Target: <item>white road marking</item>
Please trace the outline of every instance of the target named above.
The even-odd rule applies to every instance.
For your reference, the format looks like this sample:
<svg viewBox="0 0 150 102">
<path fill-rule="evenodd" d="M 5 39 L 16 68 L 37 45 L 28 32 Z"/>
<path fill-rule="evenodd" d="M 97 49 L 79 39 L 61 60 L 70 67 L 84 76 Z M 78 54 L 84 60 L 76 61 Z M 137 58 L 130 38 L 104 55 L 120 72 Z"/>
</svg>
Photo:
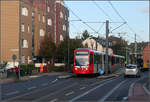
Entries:
<svg viewBox="0 0 150 102">
<path fill-rule="evenodd" d="M 66 94 L 64 95 L 67 96 L 74 94 L 74 91 L 72 91 Z"/>
<path fill-rule="evenodd" d="M 24 95 L 32 94 L 36 92 L 38 92 L 42 90 L 40 89 L 36 89 L 38 90 L 34 90 L 27 93 L 25 93 L 21 95 L 16 96 L 8 99 L 3 100 L 7 102 L 8 101 L 9 101 L 19 98 L 26 96 Z M 60 85 L 65 82 L 69 82 L 71 80 L 66 80 L 66 81 L 59 83 L 56 85 Z M 42 89 L 48 89 L 53 86 L 55 86 L 53 85 L 51 86 L 49 86 Z M 36 100 L 35 102 L 37 102 Z M 54 91 L 54 93 L 55 93 L 55 92 Z"/>
<path fill-rule="evenodd" d="M 80 90 L 82 90 L 86 88 L 87 87 L 81 87 Z"/>
<path fill-rule="evenodd" d="M 93 88 L 82 94 L 78 96 L 73 98 L 74 99 L 69 100 L 69 102 L 72 102 L 90 93 L 98 88 L 99 88 L 105 85 L 106 84 L 107 84 L 115 80 L 116 80 L 118 79 L 114 79 L 112 80 L 111 80 L 105 83 L 99 85 Z"/>
<path fill-rule="evenodd" d="M 128 96 L 124 97 L 123 96 L 123 100 L 127 100 L 128 98 Z"/>
<path fill-rule="evenodd" d="M 40 101 L 44 99 L 46 99 L 46 98 L 59 93 L 64 91 L 65 90 L 66 90 L 78 84 L 75 83 L 71 85 L 63 88 L 50 94 L 46 95 L 35 100 L 33 101 L 35 102 Z"/>
<path fill-rule="evenodd" d="M 28 90 L 31 90 L 37 88 L 36 86 L 32 86 L 34 87 L 29 87 Z"/>
<path fill-rule="evenodd" d="M 133 88 L 136 82 L 137 82 L 147 77 L 143 77 L 137 80 L 132 83 L 129 89 L 128 96 L 129 97 L 131 97 L 133 94 Z"/>
<path fill-rule="evenodd" d="M 102 83 L 112 79 L 115 79 L 113 78 L 108 78 L 110 79 L 106 79 L 99 82 L 96 82 L 90 85 L 90 86 L 94 86 L 100 83 Z"/>
<path fill-rule="evenodd" d="M 45 86 L 49 84 L 47 83 L 44 83 L 40 85 Z"/>
<path fill-rule="evenodd" d="M 13 95 L 19 93 L 19 91 L 15 91 L 13 92 L 5 94 L 8 96 Z"/>
<path fill-rule="evenodd" d="M 58 79 L 55 80 L 50 83 L 55 83 Z"/>
<path fill-rule="evenodd" d="M 146 82 L 143 86 L 143 88 L 148 95 L 150 95 L 150 93 L 146 87 L 146 83 L 147 84 Z"/>
<path fill-rule="evenodd" d="M 57 98 L 54 99 L 49 102 L 54 102 L 58 100 Z"/>
<path fill-rule="evenodd" d="M 99 100 L 97 101 L 99 102 L 103 102 L 116 90 L 124 83 L 128 80 L 125 80 L 120 83 L 110 91 L 102 98 Z"/>
</svg>

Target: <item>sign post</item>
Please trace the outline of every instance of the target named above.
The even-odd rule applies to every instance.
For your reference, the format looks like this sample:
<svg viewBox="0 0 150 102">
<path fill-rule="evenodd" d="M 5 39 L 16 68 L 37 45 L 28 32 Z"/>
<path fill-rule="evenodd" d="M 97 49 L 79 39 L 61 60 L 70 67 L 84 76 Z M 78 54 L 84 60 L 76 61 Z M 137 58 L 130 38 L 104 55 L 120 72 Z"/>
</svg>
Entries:
<svg viewBox="0 0 150 102">
<path fill-rule="evenodd" d="M 17 58 L 17 56 L 16 55 L 12 55 L 13 63 L 15 68 L 15 61 Z"/>
</svg>

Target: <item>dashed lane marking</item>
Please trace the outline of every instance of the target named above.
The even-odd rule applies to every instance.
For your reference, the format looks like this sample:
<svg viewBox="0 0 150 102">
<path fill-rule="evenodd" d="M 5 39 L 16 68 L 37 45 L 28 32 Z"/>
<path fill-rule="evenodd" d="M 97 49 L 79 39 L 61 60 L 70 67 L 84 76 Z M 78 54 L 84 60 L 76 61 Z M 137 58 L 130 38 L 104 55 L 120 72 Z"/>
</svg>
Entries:
<svg viewBox="0 0 150 102">
<path fill-rule="evenodd" d="M 36 86 L 32 86 L 34 87 L 29 87 L 28 90 L 31 90 L 37 88 Z"/>
<path fill-rule="evenodd" d="M 49 102 L 54 102 L 58 100 L 57 98 L 54 99 Z"/>
<path fill-rule="evenodd" d="M 55 83 L 58 79 L 55 80 L 50 83 Z"/>
<path fill-rule="evenodd" d="M 113 81 L 118 79 L 113 79 L 109 81 L 99 85 L 93 88 L 82 94 L 73 98 L 74 99 L 69 100 L 69 102 L 73 102 L 86 95 L 99 88 L 107 84 L 112 82 Z"/>
<path fill-rule="evenodd" d="M 128 96 L 124 97 L 123 96 L 123 100 L 127 100 L 128 98 Z"/>
<path fill-rule="evenodd" d="M 45 86 L 49 84 L 47 83 L 44 83 L 40 85 Z"/>
<path fill-rule="evenodd" d="M 66 94 L 64 95 L 67 96 L 74 94 L 74 91 L 72 91 Z"/>
<path fill-rule="evenodd" d="M 128 80 L 125 80 L 120 83 L 110 91 L 102 98 L 99 100 L 97 101 L 99 102 L 103 102 L 116 90 L 124 83 Z"/>
<path fill-rule="evenodd" d="M 63 88 L 64 89 L 61 89 L 52 93 L 41 97 L 31 102 L 37 102 L 37 101 L 41 102 L 42 100 L 47 98 L 51 96 L 59 93 L 64 91 L 65 90 L 66 90 L 78 84 L 76 83 L 75 83 L 71 85 Z"/>
<path fill-rule="evenodd" d="M 80 90 L 82 90 L 86 88 L 87 87 L 81 87 Z"/>
<path fill-rule="evenodd" d="M 19 93 L 19 91 L 15 91 L 13 92 L 7 93 L 6 95 L 8 96 L 13 95 Z"/>
</svg>

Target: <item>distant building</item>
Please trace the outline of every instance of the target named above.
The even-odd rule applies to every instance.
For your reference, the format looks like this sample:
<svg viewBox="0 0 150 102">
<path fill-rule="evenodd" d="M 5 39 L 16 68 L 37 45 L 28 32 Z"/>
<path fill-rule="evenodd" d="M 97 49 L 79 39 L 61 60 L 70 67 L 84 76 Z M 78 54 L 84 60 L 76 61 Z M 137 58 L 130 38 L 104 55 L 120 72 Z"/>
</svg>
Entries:
<svg viewBox="0 0 150 102">
<path fill-rule="evenodd" d="M 148 43 L 144 49 L 142 53 L 142 56 L 144 63 L 150 63 L 150 43 Z M 149 65 L 149 67 L 150 67 L 150 66 Z"/>
<path fill-rule="evenodd" d="M 82 43 L 85 47 L 86 46 L 91 49 L 96 50 L 96 39 L 97 41 L 97 50 L 100 51 L 105 52 L 106 51 L 105 44 L 105 40 L 103 39 L 98 38 L 100 39 L 98 39 L 94 37 L 89 37 L 82 42 Z M 108 52 L 111 54 L 113 54 L 113 50 L 110 48 L 108 48 Z M 109 42 L 109 46 L 111 46 L 111 42 Z"/>
<path fill-rule="evenodd" d="M 114 36 L 110 36 L 109 38 L 109 42 L 110 40 L 112 42 L 112 46 L 117 45 L 115 44 L 119 43 L 127 44 L 127 42 L 120 37 L 120 38 Z"/>
</svg>

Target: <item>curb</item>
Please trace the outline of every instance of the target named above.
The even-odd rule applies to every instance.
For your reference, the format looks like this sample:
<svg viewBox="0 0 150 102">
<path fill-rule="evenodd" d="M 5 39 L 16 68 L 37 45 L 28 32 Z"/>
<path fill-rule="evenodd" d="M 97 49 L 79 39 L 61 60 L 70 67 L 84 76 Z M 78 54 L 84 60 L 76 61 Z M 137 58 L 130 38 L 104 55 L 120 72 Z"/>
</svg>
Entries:
<svg viewBox="0 0 150 102">
<path fill-rule="evenodd" d="M 106 76 L 105 75 L 101 76 L 96 77 L 99 79 L 106 79 L 116 77 L 118 77 L 118 75 L 114 74 Z"/>
</svg>

